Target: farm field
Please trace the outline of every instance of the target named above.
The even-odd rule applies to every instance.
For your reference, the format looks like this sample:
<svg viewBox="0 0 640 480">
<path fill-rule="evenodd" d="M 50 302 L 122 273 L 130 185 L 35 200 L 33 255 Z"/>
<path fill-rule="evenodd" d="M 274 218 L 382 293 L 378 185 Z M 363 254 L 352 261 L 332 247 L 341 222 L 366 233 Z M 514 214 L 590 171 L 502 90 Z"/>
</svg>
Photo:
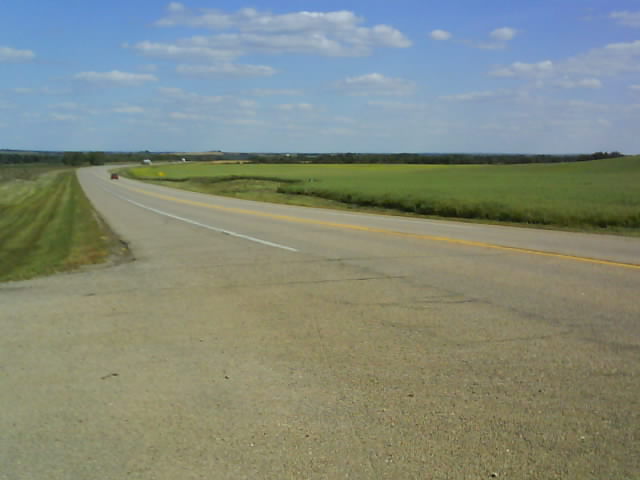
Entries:
<svg viewBox="0 0 640 480">
<path fill-rule="evenodd" d="M 21 167 L 0 167 L 0 281 L 23 280 L 39 275 L 70 270 L 82 265 L 102 262 L 109 256 L 112 240 L 104 225 L 99 221 L 78 182 L 74 171 L 52 167 Z"/>
<path fill-rule="evenodd" d="M 339 206 L 377 208 L 412 214 L 493 222 L 500 222 L 588 230 L 598 230 L 636 234 L 640 229 L 640 156 L 562 164 L 445 166 L 433 165 L 219 165 L 206 164 L 166 165 L 130 168 L 127 173 L 134 178 L 158 182 L 190 190 L 257 200 L 325 207 Z"/>
</svg>

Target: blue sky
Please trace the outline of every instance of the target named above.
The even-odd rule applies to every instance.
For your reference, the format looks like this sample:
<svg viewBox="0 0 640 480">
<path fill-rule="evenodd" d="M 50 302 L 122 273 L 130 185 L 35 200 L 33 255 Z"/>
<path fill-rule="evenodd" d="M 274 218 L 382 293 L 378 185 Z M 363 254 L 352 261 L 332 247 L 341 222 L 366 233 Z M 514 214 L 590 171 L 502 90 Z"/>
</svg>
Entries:
<svg viewBox="0 0 640 480">
<path fill-rule="evenodd" d="M 432 2 L 427 0 L 283 1 L 155 1 L 5 0 L 0 6 L 0 148 L 79 150 L 377 152 L 497 152 L 564 153 L 618 150 L 628 153 L 640 153 L 640 0 L 513 0 Z"/>
</svg>

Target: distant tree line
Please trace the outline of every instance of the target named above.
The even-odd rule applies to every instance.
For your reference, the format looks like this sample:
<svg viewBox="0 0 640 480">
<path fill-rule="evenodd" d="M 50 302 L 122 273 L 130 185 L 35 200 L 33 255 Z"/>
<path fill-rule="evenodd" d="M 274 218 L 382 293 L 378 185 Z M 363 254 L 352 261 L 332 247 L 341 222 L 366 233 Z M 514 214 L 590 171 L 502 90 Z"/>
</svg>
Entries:
<svg viewBox="0 0 640 480">
<path fill-rule="evenodd" d="M 324 164 L 455 164 L 463 165 L 480 164 L 520 164 L 574 162 L 585 161 L 597 159 L 618 158 L 624 156 L 618 151 L 613 152 L 596 152 L 592 154 L 564 155 L 538 155 L 516 154 L 414 154 L 410 153 L 388 154 L 366 154 L 348 153 L 326 154 L 294 154 L 282 155 L 272 154 L 254 155 L 249 158 L 254 163 L 301 163 Z"/>
<path fill-rule="evenodd" d="M 51 153 L 31 152 L 9 151 L 0 151 L 0 164 L 57 164 L 61 163 L 62 159 L 62 153 Z"/>
<path fill-rule="evenodd" d="M 0 164 L 61 164 L 73 166 L 90 165 L 101 165 L 105 163 L 141 163 L 143 159 L 150 159 L 154 161 L 178 161 L 182 158 L 186 158 L 190 161 L 240 160 L 247 160 L 252 154 L 248 153 L 237 153 L 214 151 L 190 155 L 183 153 L 139 151 L 135 152 L 83 152 L 77 151 L 55 152 L 34 152 L 15 150 L 0 150 Z"/>
<path fill-rule="evenodd" d="M 0 151 L 0 164 L 62 164 L 70 166 L 93 165 L 101 165 L 105 163 L 106 155 L 102 152 L 33 152 L 11 151 Z"/>
<path fill-rule="evenodd" d="M 94 151 L 90 152 L 71 151 L 61 152 L 35 152 L 4 150 L 0 150 L 0 165 L 5 164 L 61 164 L 71 166 L 94 165 L 102 165 L 106 163 L 138 163 L 145 158 L 149 158 L 149 154 L 138 152 L 127 153 L 105 152 Z"/>
<path fill-rule="evenodd" d="M 489 154 L 417 154 L 413 153 L 379 154 L 346 153 L 326 154 L 261 154 L 218 152 L 205 153 L 191 156 L 186 154 L 166 153 L 158 153 L 146 151 L 136 152 L 80 152 L 76 151 L 58 152 L 34 152 L 11 150 L 0 150 L 0 164 L 62 164 L 71 166 L 100 165 L 107 163 L 139 163 L 144 159 L 148 158 L 154 161 L 176 161 L 184 156 L 191 161 L 236 160 L 247 160 L 257 163 L 367 164 L 513 164 L 573 162 L 612 158 L 624 156 L 619 152 L 597 152 L 590 154 L 568 155 Z"/>
<path fill-rule="evenodd" d="M 62 163 L 69 166 L 96 165 L 103 165 L 105 162 L 105 156 L 104 152 L 64 152 L 62 159 Z"/>
</svg>

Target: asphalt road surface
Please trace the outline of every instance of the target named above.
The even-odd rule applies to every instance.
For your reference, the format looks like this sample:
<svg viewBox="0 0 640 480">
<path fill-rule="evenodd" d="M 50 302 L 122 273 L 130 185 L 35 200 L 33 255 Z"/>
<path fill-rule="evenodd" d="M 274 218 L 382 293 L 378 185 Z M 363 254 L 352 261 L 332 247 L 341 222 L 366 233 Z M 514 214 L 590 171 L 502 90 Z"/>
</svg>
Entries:
<svg viewBox="0 0 640 480">
<path fill-rule="evenodd" d="M 135 261 L 0 286 L 0 479 L 484 479 L 640 479 L 640 266 L 640 239 L 432 221 L 256 203 L 174 190 L 127 180 L 110 181 L 105 167 L 80 169 L 80 180 L 94 206 L 131 248 Z"/>
</svg>

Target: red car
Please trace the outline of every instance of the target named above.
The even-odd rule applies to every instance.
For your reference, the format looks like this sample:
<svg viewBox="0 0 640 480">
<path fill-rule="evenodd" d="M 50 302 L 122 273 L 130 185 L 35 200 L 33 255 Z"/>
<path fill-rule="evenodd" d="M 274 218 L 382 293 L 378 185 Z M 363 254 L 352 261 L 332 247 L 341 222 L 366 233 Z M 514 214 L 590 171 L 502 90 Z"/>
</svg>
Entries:
<svg viewBox="0 0 640 480">
<path fill-rule="evenodd" d="M 116 180 L 119 179 L 119 174 L 117 173 L 111 173 L 110 179 L 112 180 Z"/>
</svg>

